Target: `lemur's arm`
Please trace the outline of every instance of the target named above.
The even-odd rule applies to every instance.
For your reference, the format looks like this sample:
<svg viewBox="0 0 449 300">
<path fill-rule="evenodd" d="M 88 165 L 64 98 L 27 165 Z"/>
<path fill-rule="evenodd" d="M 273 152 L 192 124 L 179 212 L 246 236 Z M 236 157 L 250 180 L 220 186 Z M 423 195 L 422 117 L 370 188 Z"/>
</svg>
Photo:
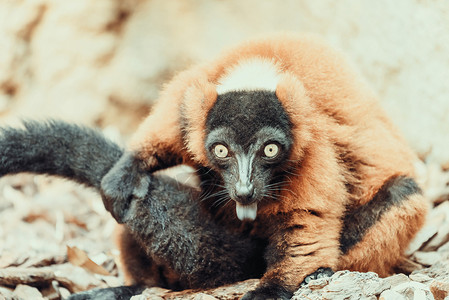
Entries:
<svg viewBox="0 0 449 300">
<path fill-rule="evenodd" d="M 151 178 L 151 174 L 155 171 L 173 166 L 182 162 L 182 157 L 179 150 L 180 147 L 176 147 L 179 142 L 179 126 L 168 117 L 167 120 L 155 120 L 156 118 L 149 117 L 139 130 L 138 134 L 142 132 L 147 136 L 136 145 L 132 145 L 130 150 L 127 150 L 108 173 L 104 177 L 101 183 L 101 192 L 104 204 L 118 222 L 123 223 L 121 217 L 123 213 L 128 207 L 132 198 L 143 198 L 147 191 Z"/>
<path fill-rule="evenodd" d="M 120 216 L 128 206 L 130 201 L 133 197 L 142 198 L 145 194 L 147 190 L 150 178 L 152 172 L 169 167 L 182 162 L 182 157 L 179 149 L 182 148 L 179 127 L 176 110 L 169 113 L 170 109 L 167 108 L 168 104 L 165 106 L 159 106 L 155 107 L 156 113 L 147 118 L 141 125 L 131 142 L 130 146 L 110 171 L 106 175 L 103 179 L 101 185 L 101 192 L 104 203 L 107 209 L 111 212 L 118 222 L 123 222 Z"/>
<path fill-rule="evenodd" d="M 328 218 L 314 214 L 314 212 L 300 211 L 287 216 L 279 217 L 276 223 L 287 225 L 279 228 L 272 234 L 269 245 L 266 250 L 265 257 L 267 264 L 267 270 L 262 278 L 258 287 L 253 291 L 247 293 L 243 299 L 290 299 L 295 291 L 299 288 L 304 281 L 306 277 L 311 276 L 313 280 L 316 276 L 313 273 L 320 272 L 327 276 L 331 275 L 336 268 L 339 256 L 339 244 L 338 239 L 342 221 L 337 218 Z"/>
<path fill-rule="evenodd" d="M 193 70 L 181 73 L 173 79 L 172 83 L 162 92 L 160 97 L 154 106 L 151 113 L 144 121 L 133 135 L 128 148 L 124 155 L 104 178 L 102 182 L 102 195 L 106 206 L 112 208 L 111 212 L 116 216 L 123 207 L 127 207 L 133 195 L 139 197 L 142 190 L 148 183 L 148 174 L 177 164 L 184 163 L 190 159 L 187 153 L 183 138 L 182 104 L 186 93 L 197 77 L 197 73 Z"/>
<path fill-rule="evenodd" d="M 338 162 L 332 159 L 333 150 L 330 144 L 322 141 L 309 146 L 309 150 L 294 171 L 301 176 L 289 177 L 289 190 L 285 190 L 278 196 L 282 201 L 276 209 L 274 214 L 266 216 L 264 227 L 270 230 L 268 234 L 269 242 L 265 254 L 267 269 L 258 287 L 253 291 L 248 293 L 243 299 L 290 299 L 306 278 L 324 270 L 323 274 L 325 275 L 337 270 L 340 254 L 340 234 L 343 229 L 342 215 L 346 212 L 347 194 L 344 183 L 338 180 L 340 176 Z M 321 185 L 323 178 L 327 179 L 332 185 Z M 330 154 L 324 156 L 322 152 Z"/>
</svg>

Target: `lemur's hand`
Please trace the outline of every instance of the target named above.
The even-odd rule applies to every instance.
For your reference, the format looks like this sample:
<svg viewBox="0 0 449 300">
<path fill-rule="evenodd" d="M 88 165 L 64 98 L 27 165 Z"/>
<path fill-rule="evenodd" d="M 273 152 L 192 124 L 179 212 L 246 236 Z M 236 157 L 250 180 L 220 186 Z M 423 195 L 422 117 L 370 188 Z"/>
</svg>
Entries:
<svg viewBox="0 0 449 300">
<path fill-rule="evenodd" d="M 130 215 L 129 211 L 133 199 L 138 198 L 142 198 L 147 195 L 152 175 L 145 170 L 141 161 L 135 157 L 134 153 L 125 152 L 119 160 L 109 172 L 103 177 L 101 184 L 101 194 L 105 207 L 112 215 L 118 223 L 125 223 Z"/>
<path fill-rule="evenodd" d="M 314 272 L 306 277 L 303 281 L 300 286 L 302 287 L 307 286 L 310 281 L 326 277 L 331 277 L 334 273 L 334 272 L 331 268 L 325 267 L 320 267 Z"/>
<path fill-rule="evenodd" d="M 282 300 L 286 300 L 290 299 L 294 294 L 281 285 L 275 284 L 265 283 L 258 287 L 253 291 L 246 293 L 240 300 L 262 300 L 271 299 L 276 300 L 280 299 Z M 321 267 L 311 274 L 307 276 L 301 284 L 300 287 L 304 287 L 312 280 L 319 279 L 325 277 L 331 277 L 334 273 L 332 269 L 327 267 Z"/>
<path fill-rule="evenodd" d="M 293 293 L 289 291 L 285 288 L 280 285 L 274 284 L 266 284 L 258 287 L 254 290 L 247 293 L 240 300 L 290 300 L 293 295 Z"/>
</svg>

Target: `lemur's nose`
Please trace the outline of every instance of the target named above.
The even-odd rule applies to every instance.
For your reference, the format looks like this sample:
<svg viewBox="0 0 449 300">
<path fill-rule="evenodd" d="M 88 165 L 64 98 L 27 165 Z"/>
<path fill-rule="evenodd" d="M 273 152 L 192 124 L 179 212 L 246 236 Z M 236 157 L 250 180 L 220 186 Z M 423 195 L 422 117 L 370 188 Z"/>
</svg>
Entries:
<svg viewBox="0 0 449 300">
<path fill-rule="evenodd" d="M 250 183 L 242 183 L 240 180 L 236 185 L 236 195 L 242 203 L 243 204 L 247 204 L 252 202 L 252 200 L 254 193 L 254 185 Z"/>
</svg>

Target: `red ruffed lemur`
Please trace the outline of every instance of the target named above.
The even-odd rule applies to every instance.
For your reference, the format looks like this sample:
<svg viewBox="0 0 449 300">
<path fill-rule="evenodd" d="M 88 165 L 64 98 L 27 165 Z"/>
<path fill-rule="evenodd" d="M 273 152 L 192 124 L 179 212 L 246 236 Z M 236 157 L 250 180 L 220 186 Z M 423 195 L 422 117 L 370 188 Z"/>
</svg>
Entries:
<svg viewBox="0 0 449 300">
<path fill-rule="evenodd" d="M 73 299 L 128 297 L 141 291 L 144 286 L 160 286 L 176 289 L 213 287 L 253 277 L 261 277 L 259 286 L 241 299 L 289 299 L 302 283 L 338 270 L 372 271 L 386 277 L 399 264 L 409 243 L 423 224 L 428 206 L 414 178 L 413 162 L 417 159 L 379 105 L 374 95 L 341 54 L 313 36 L 279 34 L 244 43 L 224 53 L 217 59 L 182 72 L 166 85 L 152 111 L 135 134 L 128 148 L 123 151 L 94 131 L 59 122 L 26 124 L 25 130 L 5 128 L 0 140 L 1 162 L 0 175 L 28 171 L 58 175 L 95 187 L 101 193 L 105 206 L 119 223 L 123 223 L 119 241 L 126 280 L 130 286 L 91 291 L 72 296 Z M 200 179 L 199 189 L 185 186 L 152 173 L 177 164 L 191 165 Z"/>
</svg>

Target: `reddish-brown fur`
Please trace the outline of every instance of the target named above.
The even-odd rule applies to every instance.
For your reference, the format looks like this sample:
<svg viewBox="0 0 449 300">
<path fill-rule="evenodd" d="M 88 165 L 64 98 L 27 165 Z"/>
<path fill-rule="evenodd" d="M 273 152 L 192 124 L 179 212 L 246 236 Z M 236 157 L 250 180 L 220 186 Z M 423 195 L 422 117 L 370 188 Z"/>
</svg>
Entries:
<svg viewBox="0 0 449 300">
<path fill-rule="evenodd" d="M 120 253 L 120 268 L 123 272 L 125 281 L 127 285 L 142 284 L 149 287 L 156 286 L 162 286 L 166 285 L 175 286 L 179 279 L 176 273 L 169 269 L 160 265 L 155 262 L 145 252 L 140 244 L 136 240 L 128 230 L 126 226 L 120 225 L 116 225 L 115 237 Z"/>
<path fill-rule="evenodd" d="M 426 201 L 417 193 L 399 207 L 392 207 L 366 234 L 362 240 L 343 256 L 338 248 L 343 216 L 347 207 L 356 207 L 370 201 L 386 180 L 394 176 L 403 175 L 413 177 L 413 162 L 416 158 L 387 117 L 377 102 L 376 98 L 357 73 L 353 71 L 343 56 L 314 37 L 306 35 L 296 36 L 283 34 L 249 42 L 232 49 L 215 60 L 178 74 L 164 89 L 150 116 L 143 122 L 129 146 L 146 164 L 149 171 L 159 168 L 153 156 L 175 155 L 183 158 L 184 162 L 195 167 L 202 165 L 209 166 L 204 146 L 206 117 L 217 97 L 215 86 L 231 67 L 248 58 L 259 57 L 271 61 L 282 67 L 282 77 L 276 90 L 276 94 L 293 123 L 294 145 L 290 159 L 295 175 L 288 176 L 292 183 L 279 195 L 284 201 L 266 201 L 260 205 L 252 234 L 270 239 L 269 251 L 273 253 L 268 262 L 268 269 L 262 280 L 262 285 L 266 282 L 280 282 L 290 290 L 295 290 L 306 276 L 321 267 L 329 267 L 335 270 L 346 269 L 364 271 L 374 271 L 384 276 L 392 273 L 392 268 L 397 265 L 410 241 L 422 225 L 426 211 Z M 181 132 L 181 105 L 187 120 L 186 137 Z M 230 208 L 228 216 L 236 213 Z M 237 222 L 229 217 L 232 224 Z"/>
</svg>

